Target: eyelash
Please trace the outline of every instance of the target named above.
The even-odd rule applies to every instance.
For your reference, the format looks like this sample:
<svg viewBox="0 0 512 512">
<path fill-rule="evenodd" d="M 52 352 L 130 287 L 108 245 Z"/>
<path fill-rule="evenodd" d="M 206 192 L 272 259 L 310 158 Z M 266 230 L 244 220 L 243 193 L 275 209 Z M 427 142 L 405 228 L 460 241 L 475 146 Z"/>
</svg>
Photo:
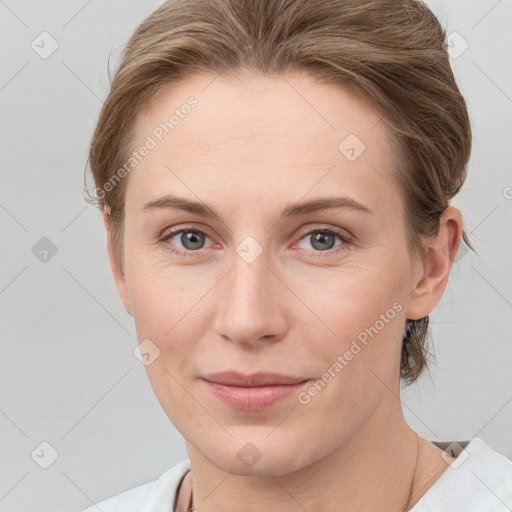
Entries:
<svg viewBox="0 0 512 512">
<path fill-rule="evenodd" d="M 313 250 L 313 257 L 318 257 L 320 258 L 332 255 L 334 253 L 345 249 L 345 246 L 351 243 L 352 239 L 346 235 L 333 229 L 328 227 L 322 228 L 315 228 L 303 234 L 299 239 L 299 241 L 314 233 L 320 233 L 329 234 L 339 238 L 343 243 L 334 248 L 323 251 L 319 251 Z M 186 226 L 176 230 L 169 231 L 162 237 L 161 242 L 166 243 L 174 236 L 183 232 L 191 232 L 203 234 L 208 237 L 208 234 L 203 230 L 193 226 Z M 201 249 L 194 251 L 185 251 L 173 248 L 172 249 L 168 243 L 167 248 L 173 252 L 182 256 L 193 256 L 201 251 Z"/>
</svg>

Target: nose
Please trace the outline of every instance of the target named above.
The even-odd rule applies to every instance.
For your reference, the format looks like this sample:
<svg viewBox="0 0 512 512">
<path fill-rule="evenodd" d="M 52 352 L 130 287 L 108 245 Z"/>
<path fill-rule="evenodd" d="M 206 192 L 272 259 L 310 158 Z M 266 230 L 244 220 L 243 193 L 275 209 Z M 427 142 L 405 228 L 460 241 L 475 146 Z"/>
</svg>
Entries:
<svg viewBox="0 0 512 512">
<path fill-rule="evenodd" d="M 240 345 L 250 345 L 275 342 L 284 337 L 288 323 L 288 315 L 284 305 L 290 301 L 290 292 L 283 283 L 277 271 L 272 268 L 265 252 L 251 262 L 238 254 L 234 255 L 233 266 L 222 281 L 218 297 L 218 306 L 214 323 L 214 327 L 217 333 L 225 339 Z"/>
</svg>

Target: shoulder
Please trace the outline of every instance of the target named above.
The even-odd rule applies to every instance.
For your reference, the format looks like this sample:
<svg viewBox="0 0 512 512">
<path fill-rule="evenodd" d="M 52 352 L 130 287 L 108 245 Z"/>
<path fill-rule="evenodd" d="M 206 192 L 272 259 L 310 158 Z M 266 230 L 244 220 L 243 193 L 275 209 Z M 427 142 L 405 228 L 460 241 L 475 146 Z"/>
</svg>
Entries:
<svg viewBox="0 0 512 512">
<path fill-rule="evenodd" d="M 475 438 L 468 442 L 435 443 L 449 452 L 457 451 L 456 457 L 450 465 L 438 480 L 411 510 L 411 512 L 435 511 L 444 512 L 463 510 L 467 512 L 503 512 L 512 510 L 512 461 L 494 450 L 479 438 Z"/>
<path fill-rule="evenodd" d="M 105 512 L 150 512 L 164 510 L 170 510 L 174 500 L 176 491 L 180 482 L 190 468 L 190 461 L 186 460 L 172 467 L 163 473 L 157 480 L 151 481 L 131 489 L 125 491 L 96 503 L 81 512 L 98 512 L 98 510 Z"/>
</svg>

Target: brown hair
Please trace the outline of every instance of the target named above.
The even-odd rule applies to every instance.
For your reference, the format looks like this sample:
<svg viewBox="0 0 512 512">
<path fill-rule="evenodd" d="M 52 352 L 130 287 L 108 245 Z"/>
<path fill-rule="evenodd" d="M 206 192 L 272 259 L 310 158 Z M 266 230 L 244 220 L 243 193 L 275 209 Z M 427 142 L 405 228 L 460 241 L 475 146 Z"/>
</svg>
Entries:
<svg viewBox="0 0 512 512">
<path fill-rule="evenodd" d="M 384 120 L 392 130 L 400 159 L 393 179 L 404 200 L 408 246 L 411 253 L 425 261 L 427 249 L 423 241 L 439 233 L 440 216 L 463 185 L 471 149 L 471 129 L 466 103 L 457 86 L 444 44 L 446 33 L 436 17 L 423 2 L 415 0 L 170 0 L 164 3 L 139 26 L 128 41 L 101 112 L 90 146 L 89 161 L 96 186 L 95 195 L 88 194 L 87 200 L 109 213 L 112 224 L 113 244 L 117 261 L 123 270 L 123 231 L 125 178 L 112 183 L 113 177 L 129 158 L 137 116 L 163 88 L 195 73 L 211 72 L 235 75 L 247 71 L 267 76 L 296 71 L 306 71 L 319 80 L 348 87 L 385 114 Z M 427 363 L 428 316 L 407 321 L 401 360 L 401 378 L 408 384 L 415 381 Z M 463 230 L 463 241 L 473 250 L 467 235 Z"/>
</svg>

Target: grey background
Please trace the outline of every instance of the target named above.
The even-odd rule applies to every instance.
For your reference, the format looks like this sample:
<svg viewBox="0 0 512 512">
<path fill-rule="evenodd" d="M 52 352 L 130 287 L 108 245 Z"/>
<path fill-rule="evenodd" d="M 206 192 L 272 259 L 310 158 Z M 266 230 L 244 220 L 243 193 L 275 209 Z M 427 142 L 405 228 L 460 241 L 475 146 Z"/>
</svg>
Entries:
<svg viewBox="0 0 512 512">
<path fill-rule="evenodd" d="M 82 200 L 82 183 L 88 145 L 102 102 L 108 91 L 107 63 L 114 69 L 123 45 L 136 26 L 161 3 L 155 0 L 29 1 L 0 0 L 2 47 L 0 87 L 1 137 L 0 224 L 1 228 L 0 293 L 1 314 L 0 511 L 78 511 L 102 499 L 155 478 L 187 456 L 183 440 L 162 411 L 150 387 L 143 365 L 132 354 L 137 343 L 132 318 L 126 313 L 118 297 L 107 260 L 104 234 L 99 212 Z M 455 30 L 470 46 L 451 63 L 469 107 L 474 131 L 474 144 L 467 182 L 454 203 L 462 211 L 466 228 L 479 255 L 461 251 L 442 300 L 431 316 L 437 364 L 403 395 L 404 412 L 410 424 L 428 439 L 463 440 L 478 436 L 498 451 L 512 458 L 512 342 L 511 221 L 512 203 L 511 143 L 512 137 L 512 0 L 428 2 L 451 34 Z M 55 52 L 44 60 L 30 45 L 45 30 L 59 43 Z M 53 452 L 41 442 L 48 442 L 59 455 L 47 470 L 40 467 Z M 40 260 L 48 241 L 39 241 L 46 236 L 58 251 Z M 455 55 L 464 47 L 456 35 L 452 47 Z"/>
</svg>

